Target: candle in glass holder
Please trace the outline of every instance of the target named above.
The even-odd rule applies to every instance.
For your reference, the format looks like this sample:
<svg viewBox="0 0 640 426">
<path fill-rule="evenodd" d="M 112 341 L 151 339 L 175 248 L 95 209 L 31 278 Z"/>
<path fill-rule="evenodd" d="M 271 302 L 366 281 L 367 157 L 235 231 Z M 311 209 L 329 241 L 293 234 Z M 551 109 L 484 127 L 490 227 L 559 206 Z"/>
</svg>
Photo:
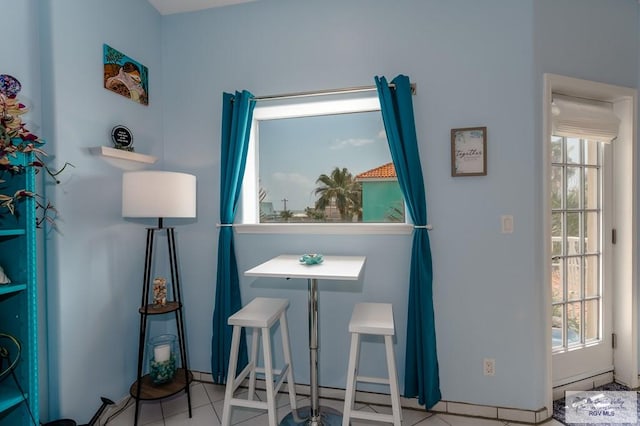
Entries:
<svg viewBox="0 0 640 426">
<path fill-rule="evenodd" d="M 157 362 L 164 362 L 169 360 L 170 358 L 171 351 L 171 347 L 168 343 L 163 345 L 159 345 L 154 347 L 154 360 Z"/>
<path fill-rule="evenodd" d="M 149 351 L 149 374 L 154 385 L 160 385 L 171 381 L 175 376 L 177 365 L 177 360 L 176 335 L 167 334 L 152 337 L 148 343 Z"/>
</svg>

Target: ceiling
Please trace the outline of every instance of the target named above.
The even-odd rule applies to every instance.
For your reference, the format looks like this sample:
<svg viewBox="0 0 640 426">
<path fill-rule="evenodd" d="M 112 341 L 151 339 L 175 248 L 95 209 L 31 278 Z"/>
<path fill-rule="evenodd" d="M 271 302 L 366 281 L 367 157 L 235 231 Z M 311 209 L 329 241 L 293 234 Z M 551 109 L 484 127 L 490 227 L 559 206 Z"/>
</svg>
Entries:
<svg viewBox="0 0 640 426">
<path fill-rule="evenodd" d="M 200 10 L 236 4 L 248 2 L 256 0 L 148 0 L 162 15 L 166 15 L 178 13 L 195 11 Z"/>
</svg>

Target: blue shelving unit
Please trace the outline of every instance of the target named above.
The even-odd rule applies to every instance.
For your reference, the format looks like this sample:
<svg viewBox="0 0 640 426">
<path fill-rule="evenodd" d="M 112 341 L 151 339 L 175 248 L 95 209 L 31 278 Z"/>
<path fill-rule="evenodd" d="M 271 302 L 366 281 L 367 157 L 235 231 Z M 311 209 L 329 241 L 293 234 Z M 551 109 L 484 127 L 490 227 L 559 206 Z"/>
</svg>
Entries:
<svg viewBox="0 0 640 426">
<path fill-rule="evenodd" d="M 20 343 L 22 348 L 20 360 L 14 372 L 20 387 L 16 385 L 14 378 L 10 375 L 4 376 L 0 382 L 0 426 L 22 426 L 39 424 L 38 377 L 37 302 L 36 257 L 36 231 L 35 202 L 34 198 L 27 198 L 16 205 L 17 216 L 12 216 L 5 210 L 0 212 L 0 265 L 11 280 L 11 284 L 0 284 L 0 333 L 8 334 L 16 338 Z M 25 167 L 24 172 L 16 175 L 0 172 L 0 187 L 3 193 L 13 193 L 21 188 L 35 193 L 35 170 L 28 166 L 33 160 L 33 154 L 19 154 L 11 159 L 12 163 Z M 0 345 L 8 341 L 0 339 Z"/>
</svg>

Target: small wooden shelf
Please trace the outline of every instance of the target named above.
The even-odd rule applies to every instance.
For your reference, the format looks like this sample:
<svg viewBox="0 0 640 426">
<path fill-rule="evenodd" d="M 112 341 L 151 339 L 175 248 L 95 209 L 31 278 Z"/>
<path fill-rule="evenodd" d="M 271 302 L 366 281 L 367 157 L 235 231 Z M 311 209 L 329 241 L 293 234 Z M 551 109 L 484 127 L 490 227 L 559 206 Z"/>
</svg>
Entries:
<svg viewBox="0 0 640 426">
<path fill-rule="evenodd" d="M 102 146 L 99 147 L 100 151 L 100 155 L 108 157 L 126 160 L 144 163 L 153 164 L 157 161 L 157 157 L 152 156 L 124 150 Z"/>
<path fill-rule="evenodd" d="M 138 309 L 141 314 L 152 315 L 157 315 L 177 311 L 182 305 L 178 302 L 167 302 L 165 306 L 156 306 L 152 304 L 146 305 Z"/>
<path fill-rule="evenodd" d="M 140 400 L 155 400 L 165 398 L 186 389 L 189 383 L 191 383 L 193 379 L 193 375 L 189 370 L 188 375 L 188 383 L 185 383 L 185 370 L 182 368 L 178 368 L 176 372 L 173 380 L 165 384 L 159 385 L 154 385 L 150 375 L 144 375 L 140 380 L 133 383 L 130 388 L 130 393 L 135 399 L 138 389 L 138 383 L 141 383 Z"/>
<path fill-rule="evenodd" d="M 147 165 L 156 163 L 157 157 L 124 150 L 102 146 L 89 149 L 95 154 L 101 156 L 104 161 L 117 168 L 129 171 L 141 170 Z"/>
</svg>

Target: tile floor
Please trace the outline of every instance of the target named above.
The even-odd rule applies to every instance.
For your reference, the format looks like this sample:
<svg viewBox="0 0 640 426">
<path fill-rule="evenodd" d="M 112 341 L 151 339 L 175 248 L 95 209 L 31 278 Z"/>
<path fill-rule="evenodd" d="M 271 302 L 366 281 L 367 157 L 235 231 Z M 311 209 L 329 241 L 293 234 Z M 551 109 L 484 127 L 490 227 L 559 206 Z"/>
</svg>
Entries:
<svg viewBox="0 0 640 426">
<path fill-rule="evenodd" d="M 221 421 L 224 396 L 224 386 L 200 382 L 193 382 L 191 386 L 192 418 L 188 418 L 186 394 L 181 393 L 173 397 L 156 402 L 141 402 L 141 412 L 138 426 L 219 426 Z M 405 409 L 403 413 L 403 426 L 495 426 L 520 425 L 516 423 L 467 417 Z M 134 425 L 135 404 L 130 399 L 119 411 L 111 410 L 106 411 L 102 417 L 100 425 L 117 426 L 130 426 Z M 232 425 L 251 426 L 268 426 L 267 418 L 263 411 L 246 408 L 234 407 L 232 418 Z M 289 411 L 289 402 L 286 394 L 278 393 L 278 418 L 283 418 Z M 321 405 L 331 407 L 342 411 L 343 401 L 328 400 L 321 400 Z M 369 405 L 365 409 L 375 411 L 390 412 L 390 407 Z M 385 423 L 361 421 L 352 421 L 352 426 L 375 425 L 384 425 Z M 308 397 L 299 395 L 300 407 L 308 405 Z M 551 419 L 543 426 L 563 426 L 560 422 Z M 257 397 L 265 400 L 265 392 L 257 391 Z M 357 408 L 364 408 L 361 403 Z"/>
</svg>

